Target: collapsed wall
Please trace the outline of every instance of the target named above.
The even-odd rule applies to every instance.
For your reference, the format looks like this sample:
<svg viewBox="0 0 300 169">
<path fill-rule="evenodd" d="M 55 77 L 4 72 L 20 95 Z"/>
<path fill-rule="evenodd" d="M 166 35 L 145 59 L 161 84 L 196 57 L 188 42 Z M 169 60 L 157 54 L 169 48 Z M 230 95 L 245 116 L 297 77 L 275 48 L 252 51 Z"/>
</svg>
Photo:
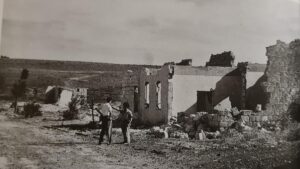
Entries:
<svg viewBox="0 0 300 169">
<path fill-rule="evenodd" d="M 206 66 L 215 66 L 230 67 L 234 66 L 234 63 L 235 57 L 233 53 L 234 52 L 228 51 L 226 52 L 224 52 L 220 54 L 211 55 L 209 62 L 206 63 Z"/>
<path fill-rule="evenodd" d="M 300 39 L 293 41 L 289 44 L 279 41 L 277 41 L 277 44 L 269 47 L 267 47 L 267 52 L 266 54 L 268 58 L 267 69 L 266 67 L 265 75 L 267 78 L 266 82 L 264 83 L 265 89 L 269 94 L 269 98 L 266 107 L 267 112 L 274 115 L 279 116 L 285 115 L 288 113 L 297 114 L 299 117 L 300 105 L 300 44 Z"/>
</svg>

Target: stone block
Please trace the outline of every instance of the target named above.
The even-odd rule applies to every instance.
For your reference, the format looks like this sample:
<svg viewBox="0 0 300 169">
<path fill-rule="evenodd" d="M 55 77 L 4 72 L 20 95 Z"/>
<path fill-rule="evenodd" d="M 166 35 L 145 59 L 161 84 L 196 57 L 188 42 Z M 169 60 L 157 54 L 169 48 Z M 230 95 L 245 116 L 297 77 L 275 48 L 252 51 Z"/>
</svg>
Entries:
<svg viewBox="0 0 300 169">
<path fill-rule="evenodd" d="M 261 121 L 265 121 L 263 122 L 268 121 L 268 116 L 262 116 Z"/>
<path fill-rule="evenodd" d="M 252 127 L 256 127 L 259 122 L 252 122 L 252 126 L 251 124 Z"/>
<path fill-rule="evenodd" d="M 244 115 L 248 115 L 248 116 L 252 114 L 254 112 L 251 110 L 241 110 L 241 114 Z"/>
<path fill-rule="evenodd" d="M 245 122 L 245 125 L 251 126 L 251 122 L 247 121 L 249 122 Z"/>
<path fill-rule="evenodd" d="M 240 111 L 235 107 L 231 109 L 232 115 L 235 116 L 239 115 L 240 113 Z"/>
<path fill-rule="evenodd" d="M 249 115 L 249 120 L 250 122 L 254 122 L 256 120 L 255 116 L 251 115 L 250 117 Z"/>
<path fill-rule="evenodd" d="M 210 123 L 209 123 L 211 127 L 219 127 L 219 121 L 210 121 Z"/>
<path fill-rule="evenodd" d="M 219 126 L 222 127 L 226 128 L 227 126 L 228 128 L 228 122 L 224 121 L 221 121 Z"/>
<path fill-rule="evenodd" d="M 187 139 L 189 138 L 187 133 L 182 132 L 178 131 L 173 132 L 175 133 L 171 133 L 170 137 L 174 138 Z"/>
<path fill-rule="evenodd" d="M 262 120 L 262 116 L 255 116 L 255 121 L 257 122 L 261 122 Z"/>
<path fill-rule="evenodd" d="M 194 137 L 198 140 L 202 140 L 206 139 L 206 136 L 204 132 L 203 131 L 202 129 L 200 132 L 196 133 L 196 137 Z"/>
<path fill-rule="evenodd" d="M 225 117 L 223 116 L 216 115 L 212 117 L 214 118 L 211 120 L 215 121 L 219 121 Z"/>
<path fill-rule="evenodd" d="M 252 126 L 252 122 L 250 121 L 245 123 L 245 124 L 249 126 Z"/>
<path fill-rule="evenodd" d="M 190 132 L 195 130 L 193 123 L 192 125 L 190 124 L 185 124 L 184 127 L 185 132 Z"/>
<path fill-rule="evenodd" d="M 248 122 L 250 121 L 249 116 L 243 115 L 242 114 L 241 118 L 243 121 Z"/>
<path fill-rule="evenodd" d="M 272 121 L 273 120 L 273 116 L 269 115 L 271 116 L 268 116 L 268 121 Z"/>
</svg>

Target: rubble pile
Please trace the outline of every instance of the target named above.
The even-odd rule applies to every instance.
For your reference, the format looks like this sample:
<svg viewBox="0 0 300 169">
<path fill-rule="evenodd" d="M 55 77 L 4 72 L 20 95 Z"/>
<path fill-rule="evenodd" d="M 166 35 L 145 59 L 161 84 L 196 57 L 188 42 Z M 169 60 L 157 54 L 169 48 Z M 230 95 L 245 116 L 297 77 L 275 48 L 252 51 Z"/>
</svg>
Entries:
<svg viewBox="0 0 300 169">
<path fill-rule="evenodd" d="M 198 112 L 194 114 L 187 114 L 183 112 L 178 114 L 177 118 L 171 118 L 169 125 L 155 126 L 147 133 L 157 138 L 170 138 L 189 139 L 193 139 L 200 140 L 221 138 L 222 134 L 232 130 L 236 131 L 241 133 L 251 131 L 257 129 L 264 131 L 273 131 L 280 130 L 278 121 L 272 119 L 273 116 L 269 116 L 263 112 L 254 112 L 250 110 L 240 110 L 240 112 L 237 108 L 233 108 L 230 110 L 216 110 L 212 113 L 202 112 Z"/>
<path fill-rule="evenodd" d="M 247 110 L 243 110 L 242 109 L 240 118 L 244 121 L 246 125 L 254 127 L 257 126 L 261 125 L 261 124 L 273 126 L 278 126 L 280 122 L 279 117 L 280 116 L 276 117 L 276 115 L 271 115 L 268 113 L 264 112 L 256 113 L 252 111 Z"/>
<path fill-rule="evenodd" d="M 153 127 L 152 127 L 148 133 L 148 134 L 152 135 L 156 138 L 168 138 L 168 134 L 167 131 L 162 128 L 161 128 L 157 126 Z"/>
</svg>

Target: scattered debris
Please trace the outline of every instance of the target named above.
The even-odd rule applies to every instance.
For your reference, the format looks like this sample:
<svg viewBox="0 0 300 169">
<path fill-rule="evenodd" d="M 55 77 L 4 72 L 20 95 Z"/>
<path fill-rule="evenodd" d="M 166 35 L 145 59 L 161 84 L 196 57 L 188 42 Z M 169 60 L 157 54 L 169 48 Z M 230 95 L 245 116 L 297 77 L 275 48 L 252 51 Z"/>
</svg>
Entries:
<svg viewBox="0 0 300 169">
<path fill-rule="evenodd" d="M 166 152 L 162 150 L 157 150 L 155 149 L 150 152 L 153 153 L 154 153 L 158 155 L 166 155 Z"/>
</svg>

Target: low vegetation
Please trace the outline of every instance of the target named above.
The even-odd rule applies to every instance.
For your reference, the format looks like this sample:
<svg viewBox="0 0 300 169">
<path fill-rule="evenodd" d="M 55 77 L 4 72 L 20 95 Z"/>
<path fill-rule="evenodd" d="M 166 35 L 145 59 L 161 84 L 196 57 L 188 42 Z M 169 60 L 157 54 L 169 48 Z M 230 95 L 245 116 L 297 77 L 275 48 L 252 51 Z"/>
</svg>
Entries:
<svg viewBox="0 0 300 169">
<path fill-rule="evenodd" d="M 14 108 L 14 112 L 17 113 L 18 113 L 18 99 L 23 96 L 25 95 L 26 91 L 27 85 L 26 81 L 29 75 L 29 71 L 27 69 L 23 69 L 21 73 L 20 79 L 16 82 L 13 85 L 11 91 L 12 95 L 14 98 L 13 106 Z"/>
<path fill-rule="evenodd" d="M 28 103 L 24 105 L 24 111 L 22 113 L 25 117 L 26 118 L 30 118 L 36 116 L 41 116 L 42 114 L 40 110 L 41 106 L 39 104 L 32 102 L 30 103 Z"/>
<path fill-rule="evenodd" d="M 65 110 L 63 113 L 63 119 L 66 120 L 71 120 L 78 119 L 79 111 L 77 106 L 78 104 L 78 100 L 77 98 L 73 98 L 69 104 L 68 106 L 68 110 Z"/>
</svg>

